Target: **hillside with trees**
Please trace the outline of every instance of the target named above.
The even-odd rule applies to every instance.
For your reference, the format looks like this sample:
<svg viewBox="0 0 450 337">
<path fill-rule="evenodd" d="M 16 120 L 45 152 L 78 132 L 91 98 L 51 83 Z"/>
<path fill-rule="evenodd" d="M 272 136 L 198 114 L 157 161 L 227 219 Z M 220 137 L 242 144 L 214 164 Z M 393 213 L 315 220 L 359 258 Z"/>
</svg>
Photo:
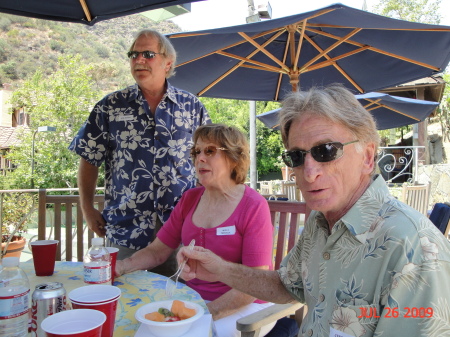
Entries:
<svg viewBox="0 0 450 337">
<path fill-rule="evenodd" d="M 58 56 L 80 54 L 83 64 L 93 65 L 91 75 L 99 89 L 104 92 L 112 91 L 130 84 L 133 80 L 129 72 L 129 65 L 126 54 L 135 33 L 142 29 L 153 28 L 165 34 L 180 31 L 179 27 L 170 21 L 155 23 L 140 14 L 122 17 L 100 22 L 93 26 L 36 19 L 0 13 L 0 83 L 11 83 L 14 90 L 25 80 L 31 77 L 38 68 L 43 68 L 44 76 L 50 74 L 58 68 Z"/>
</svg>

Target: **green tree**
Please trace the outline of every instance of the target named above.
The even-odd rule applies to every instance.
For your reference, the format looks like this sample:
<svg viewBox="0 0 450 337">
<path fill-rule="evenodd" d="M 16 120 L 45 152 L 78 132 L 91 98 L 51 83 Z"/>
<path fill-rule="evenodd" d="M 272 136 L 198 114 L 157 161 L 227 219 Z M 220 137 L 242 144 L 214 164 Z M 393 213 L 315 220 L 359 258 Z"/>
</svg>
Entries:
<svg viewBox="0 0 450 337">
<path fill-rule="evenodd" d="M 8 156 L 17 167 L 11 174 L 7 176 L 9 188 L 29 188 L 31 181 L 31 154 L 33 134 L 39 126 L 51 126 L 56 127 L 57 132 L 40 132 L 35 134 L 35 146 L 34 161 L 35 165 L 34 178 L 35 187 L 44 188 L 52 188 L 75 187 L 78 165 L 78 156 L 66 149 L 86 118 L 93 105 L 100 97 L 100 93 L 94 89 L 94 83 L 90 75 L 93 66 L 83 64 L 79 55 L 75 56 L 67 55 L 59 58 L 57 70 L 49 76 L 44 76 L 44 71 L 40 69 L 18 89 L 14 93 L 11 100 L 14 107 L 23 107 L 30 116 L 30 129 L 23 128 L 19 135 L 20 145 L 13 148 Z"/>
<path fill-rule="evenodd" d="M 432 24 L 439 24 L 442 16 L 439 12 L 440 6 L 442 0 L 379 0 L 379 3 L 374 8 L 374 13 L 375 13 L 397 19 L 416 22 Z"/>
<path fill-rule="evenodd" d="M 270 172 L 279 171 L 281 161 L 280 156 L 284 148 L 282 144 L 279 131 L 270 130 L 264 124 L 257 120 L 256 139 L 256 145 L 257 165 L 258 175 L 264 175 Z M 201 98 L 202 101 L 209 113 L 211 118 L 214 123 L 223 123 L 227 125 L 232 125 L 237 127 L 248 135 L 249 133 L 249 101 L 209 98 Z M 279 103 L 275 102 L 257 102 L 256 110 L 258 114 L 273 110 L 279 107 Z"/>
</svg>

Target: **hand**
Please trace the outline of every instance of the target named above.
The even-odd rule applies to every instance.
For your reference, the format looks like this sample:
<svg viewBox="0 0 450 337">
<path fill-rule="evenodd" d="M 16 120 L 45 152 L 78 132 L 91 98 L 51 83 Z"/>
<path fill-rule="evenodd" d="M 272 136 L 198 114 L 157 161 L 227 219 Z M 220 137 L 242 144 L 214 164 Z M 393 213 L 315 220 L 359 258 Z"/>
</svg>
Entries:
<svg viewBox="0 0 450 337">
<path fill-rule="evenodd" d="M 177 260 L 180 265 L 185 258 L 189 258 L 181 274 L 182 278 L 187 281 L 196 278 L 207 281 L 214 282 L 220 280 L 220 273 L 225 269 L 224 266 L 228 263 L 212 252 L 202 247 L 194 246 L 193 250 L 188 250 L 188 247 L 182 247 L 177 254 Z"/>
<path fill-rule="evenodd" d="M 116 262 L 115 273 L 115 277 L 119 277 L 124 274 L 126 273 L 125 270 L 125 265 L 123 260 L 117 260 Z"/>
<path fill-rule="evenodd" d="M 100 211 L 99 211 L 92 206 L 88 209 L 83 209 L 83 214 L 85 218 L 89 228 L 94 232 L 100 237 L 105 237 L 106 233 L 106 222 L 103 217 Z"/>
</svg>

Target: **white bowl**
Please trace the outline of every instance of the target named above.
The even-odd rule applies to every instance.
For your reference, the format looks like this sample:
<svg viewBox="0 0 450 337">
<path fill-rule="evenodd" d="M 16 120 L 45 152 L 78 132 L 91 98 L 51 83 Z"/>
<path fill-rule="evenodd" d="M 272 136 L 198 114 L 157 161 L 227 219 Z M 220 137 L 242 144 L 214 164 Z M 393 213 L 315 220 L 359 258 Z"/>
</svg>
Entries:
<svg viewBox="0 0 450 337">
<path fill-rule="evenodd" d="M 165 301 L 161 301 L 149 303 L 144 305 L 137 310 L 134 317 L 145 326 L 148 332 L 149 332 L 156 337 L 179 337 L 186 333 L 197 320 L 203 316 L 204 312 L 203 307 L 195 303 L 187 301 L 183 301 L 186 307 L 191 309 L 195 309 L 196 313 L 194 316 L 184 320 L 172 322 L 158 322 L 145 319 L 144 316 L 149 313 L 157 311 L 160 308 L 165 308 L 170 310 L 172 305 L 173 300 L 169 300 Z"/>
</svg>

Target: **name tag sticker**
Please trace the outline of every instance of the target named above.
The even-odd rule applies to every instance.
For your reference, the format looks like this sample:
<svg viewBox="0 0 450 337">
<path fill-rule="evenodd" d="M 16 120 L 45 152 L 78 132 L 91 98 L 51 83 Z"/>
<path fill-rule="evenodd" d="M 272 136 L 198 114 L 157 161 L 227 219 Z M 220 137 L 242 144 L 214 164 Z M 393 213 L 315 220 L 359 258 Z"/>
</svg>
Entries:
<svg viewBox="0 0 450 337">
<path fill-rule="evenodd" d="M 216 231 L 216 235 L 220 236 L 223 235 L 234 235 L 236 232 L 236 227 L 234 226 L 227 226 L 229 227 L 225 227 L 217 228 Z"/>
<path fill-rule="evenodd" d="M 352 335 L 350 335 L 341 331 L 334 329 L 330 327 L 330 333 L 329 337 L 355 337 Z"/>
<path fill-rule="evenodd" d="M 134 116 L 132 115 L 121 115 L 118 117 L 118 121 L 126 121 L 133 120 L 134 118 Z"/>
</svg>

